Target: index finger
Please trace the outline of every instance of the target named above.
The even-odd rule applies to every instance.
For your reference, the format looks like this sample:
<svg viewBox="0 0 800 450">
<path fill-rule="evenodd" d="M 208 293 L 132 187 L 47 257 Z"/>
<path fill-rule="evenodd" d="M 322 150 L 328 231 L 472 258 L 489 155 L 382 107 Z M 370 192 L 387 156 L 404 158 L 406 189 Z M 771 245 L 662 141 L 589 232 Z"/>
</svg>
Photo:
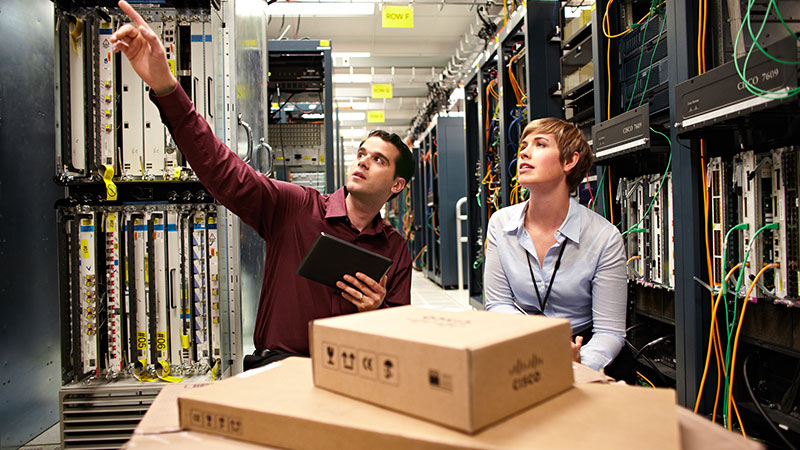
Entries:
<svg viewBox="0 0 800 450">
<path fill-rule="evenodd" d="M 147 24 L 145 21 L 135 10 L 127 1 L 121 0 L 118 3 L 118 5 L 122 10 L 131 20 L 137 27 L 142 25 L 147 26 Z"/>
</svg>

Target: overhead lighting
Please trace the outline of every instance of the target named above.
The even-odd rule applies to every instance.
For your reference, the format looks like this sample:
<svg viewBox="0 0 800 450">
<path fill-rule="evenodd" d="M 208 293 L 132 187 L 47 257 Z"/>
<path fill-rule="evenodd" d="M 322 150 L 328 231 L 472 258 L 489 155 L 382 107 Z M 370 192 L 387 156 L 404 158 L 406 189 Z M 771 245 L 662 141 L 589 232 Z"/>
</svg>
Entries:
<svg viewBox="0 0 800 450">
<path fill-rule="evenodd" d="M 344 112 L 343 114 L 341 111 L 338 115 L 339 121 L 364 121 L 366 118 L 366 113 L 358 112 Z"/>
<path fill-rule="evenodd" d="M 333 83 L 370 83 L 372 80 L 372 74 L 333 74 Z"/>
<path fill-rule="evenodd" d="M 340 129 L 340 133 L 342 137 L 347 138 L 364 138 L 367 134 L 367 130 L 364 128 L 348 129 Z"/>
<path fill-rule="evenodd" d="M 272 16 L 352 16 L 373 15 L 375 10 L 375 5 L 372 3 L 326 3 L 296 2 L 277 2 L 270 4 L 267 8 L 267 13 Z"/>
<path fill-rule="evenodd" d="M 454 89 L 450 97 L 450 101 L 453 102 L 460 100 L 463 100 L 465 97 L 464 87 L 458 87 L 458 88 Z"/>
<path fill-rule="evenodd" d="M 334 58 L 367 58 L 371 57 L 371 52 L 332 52 L 331 56 Z"/>
</svg>

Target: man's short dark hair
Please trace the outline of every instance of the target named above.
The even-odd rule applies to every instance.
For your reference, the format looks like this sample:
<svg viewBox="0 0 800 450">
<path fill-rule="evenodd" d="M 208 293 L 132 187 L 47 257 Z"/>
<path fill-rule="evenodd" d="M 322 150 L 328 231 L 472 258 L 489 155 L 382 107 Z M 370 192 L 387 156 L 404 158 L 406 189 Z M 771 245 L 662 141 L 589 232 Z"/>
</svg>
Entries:
<svg viewBox="0 0 800 450">
<path fill-rule="evenodd" d="M 415 171 L 416 166 L 412 152 L 399 135 L 382 130 L 377 129 L 370 132 L 368 136 L 359 144 L 359 149 L 369 137 L 377 137 L 393 145 L 397 148 L 399 154 L 395 162 L 395 177 L 402 177 L 406 182 L 406 187 L 408 187 Z M 396 197 L 400 193 L 395 193 L 390 198 L 390 200 Z"/>
</svg>

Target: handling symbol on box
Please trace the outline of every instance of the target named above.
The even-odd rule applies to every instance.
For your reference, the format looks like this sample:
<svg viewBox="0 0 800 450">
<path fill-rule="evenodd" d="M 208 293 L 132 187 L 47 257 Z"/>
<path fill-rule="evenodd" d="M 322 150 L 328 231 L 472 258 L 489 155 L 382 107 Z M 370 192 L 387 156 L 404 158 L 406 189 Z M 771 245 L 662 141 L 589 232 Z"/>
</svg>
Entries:
<svg viewBox="0 0 800 450">
<path fill-rule="evenodd" d="M 230 431 L 235 433 L 239 433 L 241 426 L 241 422 L 237 419 L 232 419 L 229 421 L 230 427 Z"/>
<path fill-rule="evenodd" d="M 336 345 L 327 342 L 323 342 L 323 348 L 324 356 L 321 361 L 324 361 L 324 366 L 331 369 L 338 369 L 338 350 Z"/>
<path fill-rule="evenodd" d="M 378 377 L 379 367 L 377 361 L 377 357 L 374 353 L 361 350 L 359 351 L 357 356 L 359 363 L 358 371 L 360 376 L 374 379 Z"/>
<path fill-rule="evenodd" d="M 395 357 L 384 355 L 380 355 L 379 360 L 379 367 L 380 375 L 379 377 L 381 381 L 392 384 L 398 384 L 398 375 L 397 360 Z"/>
<path fill-rule="evenodd" d="M 198 411 L 192 411 L 191 416 L 191 422 L 194 424 L 198 425 L 202 425 L 202 414 Z"/>
<path fill-rule="evenodd" d="M 355 351 L 344 347 L 341 354 L 342 358 L 342 368 L 344 371 L 355 372 L 356 370 L 356 358 Z"/>
<path fill-rule="evenodd" d="M 384 373 L 384 378 L 389 379 L 393 377 L 394 376 L 392 371 L 393 365 L 391 361 L 387 359 L 384 363 L 385 372 Z"/>
</svg>

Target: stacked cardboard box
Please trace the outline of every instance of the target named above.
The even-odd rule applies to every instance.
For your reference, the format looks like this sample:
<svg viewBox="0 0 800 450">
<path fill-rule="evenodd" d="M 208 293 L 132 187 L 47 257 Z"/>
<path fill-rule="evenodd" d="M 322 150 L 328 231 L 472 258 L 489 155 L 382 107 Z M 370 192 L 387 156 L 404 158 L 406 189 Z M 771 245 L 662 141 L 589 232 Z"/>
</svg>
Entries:
<svg viewBox="0 0 800 450">
<path fill-rule="evenodd" d="M 189 390 L 176 385 L 164 389 L 127 446 L 132 449 L 202 447 L 249 449 L 258 444 L 282 448 L 312 449 L 499 448 L 672 448 L 680 447 L 674 391 L 605 384 L 607 377 L 569 361 L 569 326 L 564 321 L 532 317 L 518 317 L 479 312 L 463 314 L 405 308 L 394 309 L 316 321 L 311 328 L 312 359 L 292 358 L 207 386 Z M 684 435 L 683 448 L 699 448 L 705 436 L 715 436 L 715 444 L 727 440 L 733 449 L 748 442 L 691 414 L 695 431 Z M 713 426 L 717 435 L 706 431 Z"/>
</svg>

